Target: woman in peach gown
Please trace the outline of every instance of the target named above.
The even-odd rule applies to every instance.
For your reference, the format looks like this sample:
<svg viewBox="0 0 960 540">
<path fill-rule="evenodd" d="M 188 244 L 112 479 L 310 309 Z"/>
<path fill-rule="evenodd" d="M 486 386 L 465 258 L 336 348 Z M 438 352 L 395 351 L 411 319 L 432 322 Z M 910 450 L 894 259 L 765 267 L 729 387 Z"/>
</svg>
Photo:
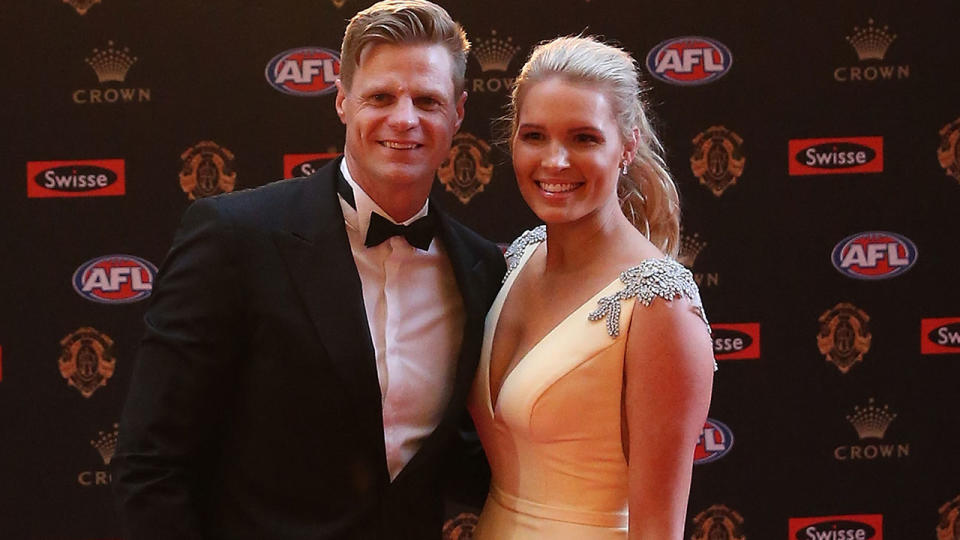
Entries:
<svg viewBox="0 0 960 540">
<path fill-rule="evenodd" d="M 642 107 L 636 62 L 626 52 L 587 37 L 566 37 L 538 46 L 523 68 L 512 96 L 509 140 L 520 193 L 544 225 L 522 234 L 507 251 L 508 274 L 487 318 L 483 351 L 468 404 L 493 472 L 490 491 L 473 536 L 480 540 L 563 539 L 589 540 L 616 539 L 681 540 L 683 532 L 695 444 L 706 418 L 715 366 L 707 323 L 692 274 L 675 261 L 679 232 L 679 209 L 677 191 L 661 157 L 661 148 Z"/>
</svg>

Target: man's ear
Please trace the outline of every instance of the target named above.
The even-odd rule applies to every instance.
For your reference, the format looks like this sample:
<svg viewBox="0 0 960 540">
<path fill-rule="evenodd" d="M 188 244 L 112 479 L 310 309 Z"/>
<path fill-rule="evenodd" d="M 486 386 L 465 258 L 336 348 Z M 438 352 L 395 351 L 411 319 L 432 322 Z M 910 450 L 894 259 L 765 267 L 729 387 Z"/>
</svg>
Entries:
<svg viewBox="0 0 960 540">
<path fill-rule="evenodd" d="M 343 103 L 346 98 L 347 91 L 344 89 L 342 81 L 340 78 L 337 78 L 335 82 L 337 89 L 337 94 L 335 102 L 335 106 L 337 114 L 340 119 L 342 123 L 346 124 L 345 115 L 343 105 Z"/>
<path fill-rule="evenodd" d="M 456 103 L 456 111 L 457 115 L 456 128 L 458 131 L 465 117 L 465 102 L 467 98 L 467 92 L 464 90 L 461 95 L 458 99 Z"/>
</svg>

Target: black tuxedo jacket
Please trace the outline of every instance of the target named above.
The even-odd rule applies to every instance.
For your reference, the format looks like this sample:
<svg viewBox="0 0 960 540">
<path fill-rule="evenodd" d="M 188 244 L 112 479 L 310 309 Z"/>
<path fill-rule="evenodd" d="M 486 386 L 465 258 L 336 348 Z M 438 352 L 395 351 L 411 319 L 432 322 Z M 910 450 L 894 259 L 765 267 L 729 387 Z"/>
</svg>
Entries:
<svg viewBox="0 0 960 540">
<path fill-rule="evenodd" d="M 465 400 L 479 357 L 485 314 L 499 287 L 505 264 L 499 249 L 436 209 L 440 232 L 463 297 L 466 320 L 452 397 L 440 424 L 394 481 L 390 482 L 385 458 L 380 390 L 358 274 L 349 247 L 336 189 L 337 160 L 310 177 L 276 182 L 260 188 L 199 200 L 187 210 L 161 272 L 145 319 L 146 333 L 138 352 L 130 390 L 121 420 L 119 447 L 112 461 L 112 479 L 127 539 L 365 539 L 440 538 L 443 488 L 447 475 L 471 475 L 472 471 L 445 470 L 457 448 Z"/>
</svg>

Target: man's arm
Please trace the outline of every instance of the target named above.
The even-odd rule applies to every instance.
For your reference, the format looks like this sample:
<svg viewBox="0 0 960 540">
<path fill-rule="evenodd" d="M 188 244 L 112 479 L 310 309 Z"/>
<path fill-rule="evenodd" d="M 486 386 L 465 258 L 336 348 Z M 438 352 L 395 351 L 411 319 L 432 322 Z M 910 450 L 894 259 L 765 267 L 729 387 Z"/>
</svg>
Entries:
<svg viewBox="0 0 960 540">
<path fill-rule="evenodd" d="M 230 226 L 217 210 L 216 201 L 204 199 L 192 205 L 186 212 L 160 274 L 145 318 L 146 332 L 136 358 L 130 389 L 121 419 L 118 449 L 111 463 L 113 487 L 127 540 L 150 538 L 201 539 L 198 492 L 205 487 L 203 476 L 211 470 L 228 410 L 232 363 L 238 354 L 241 325 L 239 267 Z"/>
</svg>

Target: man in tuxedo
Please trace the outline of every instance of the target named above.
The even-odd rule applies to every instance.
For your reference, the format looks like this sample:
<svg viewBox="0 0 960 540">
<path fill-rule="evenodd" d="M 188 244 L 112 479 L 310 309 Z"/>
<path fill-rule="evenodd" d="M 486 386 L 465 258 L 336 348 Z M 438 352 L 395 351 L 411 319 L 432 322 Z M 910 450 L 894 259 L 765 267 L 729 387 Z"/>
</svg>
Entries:
<svg viewBox="0 0 960 540">
<path fill-rule="evenodd" d="M 346 29 L 335 109 L 346 127 L 345 155 L 307 178 L 276 182 L 260 188 L 198 200 L 187 210 L 155 287 L 120 429 L 119 447 L 113 459 L 113 482 L 127 539 L 439 539 L 445 480 L 469 471 L 448 471 L 461 444 L 459 426 L 481 346 L 483 320 L 505 270 L 499 248 L 454 221 L 427 200 L 433 179 L 464 116 L 464 75 L 468 43 L 462 30 L 443 9 L 425 0 L 387 0 L 357 14 Z"/>
</svg>

